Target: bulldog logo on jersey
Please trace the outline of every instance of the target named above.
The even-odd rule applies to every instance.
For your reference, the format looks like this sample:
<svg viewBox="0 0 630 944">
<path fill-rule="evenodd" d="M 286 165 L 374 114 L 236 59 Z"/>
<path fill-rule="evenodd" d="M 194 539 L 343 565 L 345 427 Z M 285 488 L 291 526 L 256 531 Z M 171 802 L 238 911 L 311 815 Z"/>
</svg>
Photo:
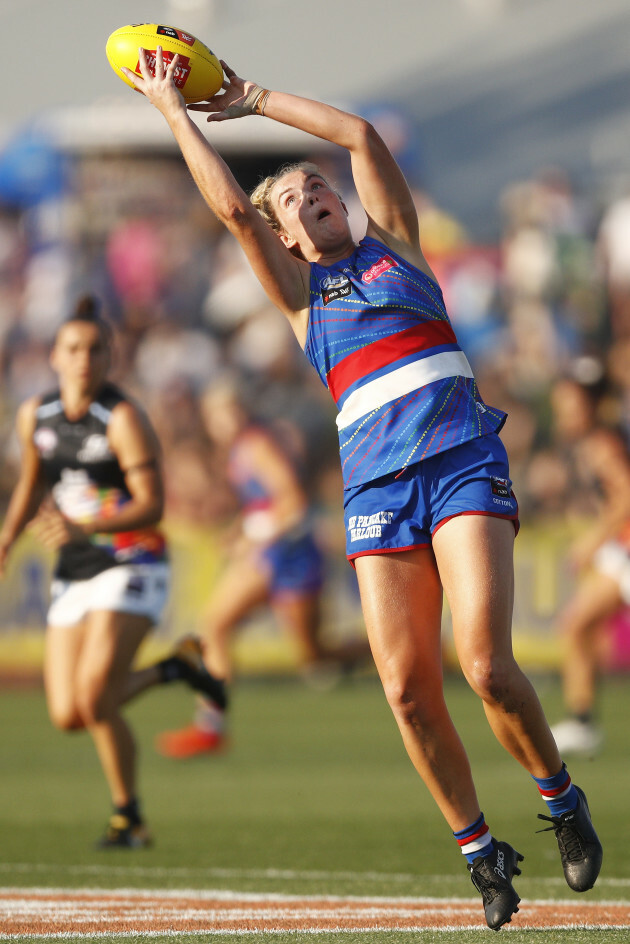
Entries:
<svg viewBox="0 0 630 944">
<path fill-rule="evenodd" d="M 342 273 L 335 275 L 330 275 L 321 281 L 321 292 L 323 305 L 325 306 L 339 298 L 348 297 L 352 291 L 352 285 L 348 277 Z"/>
</svg>

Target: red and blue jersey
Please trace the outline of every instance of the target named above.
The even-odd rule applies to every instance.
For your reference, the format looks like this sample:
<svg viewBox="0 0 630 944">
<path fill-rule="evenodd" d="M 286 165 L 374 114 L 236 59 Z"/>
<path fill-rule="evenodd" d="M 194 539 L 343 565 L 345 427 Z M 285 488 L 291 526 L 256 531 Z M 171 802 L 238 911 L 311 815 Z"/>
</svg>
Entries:
<svg viewBox="0 0 630 944">
<path fill-rule="evenodd" d="M 238 496 L 245 514 L 271 508 L 272 502 L 272 497 L 264 479 L 260 476 L 255 457 L 255 448 L 258 441 L 270 442 L 274 451 L 278 448 L 270 435 L 263 428 L 252 424 L 240 433 L 233 444 L 229 453 L 227 467 L 228 477 Z"/>
<path fill-rule="evenodd" d="M 337 420 L 344 485 L 346 489 L 380 477 L 501 428 L 507 414 L 486 405 L 480 397 L 470 364 L 459 346 L 445 308 L 441 290 L 435 281 L 378 240 L 365 236 L 351 256 L 330 266 L 311 263 L 310 316 L 305 352 L 339 408 Z"/>
<path fill-rule="evenodd" d="M 318 593 L 324 580 L 322 555 L 316 543 L 308 515 L 303 520 L 296 522 L 291 528 L 268 541 L 262 540 L 259 549 L 259 560 L 261 568 L 268 572 L 270 592 L 272 596 Z M 255 446 L 257 441 L 267 441 L 275 452 L 280 448 L 273 437 L 261 427 L 251 425 L 238 436 L 231 450 L 228 463 L 228 475 L 242 503 L 243 527 L 246 534 L 256 530 L 256 517 L 261 515 L 274 517 L 274 500 L 269 488 L 257 467 Z"/>
</svg>

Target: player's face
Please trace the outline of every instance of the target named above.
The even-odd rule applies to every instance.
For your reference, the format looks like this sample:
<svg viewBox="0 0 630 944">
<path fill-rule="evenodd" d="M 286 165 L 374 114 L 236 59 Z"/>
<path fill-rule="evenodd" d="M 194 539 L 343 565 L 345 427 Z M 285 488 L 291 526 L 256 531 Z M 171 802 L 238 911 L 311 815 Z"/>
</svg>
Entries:
<svg viewBox="0 0 630 944">
<path fill-rule="evenodd" d="M 313 261 L 327 255 L 334 255 L 340 251 L 344 253 L 352 240 L 346 209 L 338 195 L 321 176 L 299 170 L 284 175 L 274 186 L 271 196 L 276 215 L 284 231 L 281 237 L 289 249 L 298 246 L 307 260 Z"/>
<path fill-rule="evenodd" d="M 61 327 L 51 356 L 51 364 L 58 375 L 62 385 L 70 385 L 84 393 L 96 391 L 105 379 L 110 363 L 110 347 L 98 325 L 79 321 L 71 321 Z"/>
</svg>

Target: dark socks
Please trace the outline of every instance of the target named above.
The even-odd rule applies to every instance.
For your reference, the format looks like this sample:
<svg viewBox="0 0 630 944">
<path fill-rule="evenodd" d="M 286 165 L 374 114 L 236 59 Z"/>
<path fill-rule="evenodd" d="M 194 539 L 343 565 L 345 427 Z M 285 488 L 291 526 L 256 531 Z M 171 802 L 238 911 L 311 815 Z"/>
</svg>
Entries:
<svg viewBox="0 0 630 944">
<path fill-rule="evenodd" d="M 183 666 L 181 660 L 176 657 L 169 657 L 157 663 L 156 667 L 160 674 L 160 683 L 165 684 L 178 680 L 182 680 L 185 678 Z"/>
<path fill-rule="evenodd" d="M 132 825 L 138 825 L 143 821 L 140 813 L 139 802 L 136 797 L 131 800 L 131 801 L 123 806 L 115 806 L 114 809 L 116 814 L 123 816 L 129 820 Z"/>
<path fill-rule="evenodd" d="M 228 701 L 227 688 L 224 680 L 215 678 L 207 670 L 199 671 L 192 667 L 184 660 L 175 656 L 171 656 L 157 663 L 156 667 L 160 674 L 160 683 L 166 684 L 176 681 L 184 681 L 191 685 L 194 689 L 201 692 L 223 710 L 227 707 Z"/>
</svg>

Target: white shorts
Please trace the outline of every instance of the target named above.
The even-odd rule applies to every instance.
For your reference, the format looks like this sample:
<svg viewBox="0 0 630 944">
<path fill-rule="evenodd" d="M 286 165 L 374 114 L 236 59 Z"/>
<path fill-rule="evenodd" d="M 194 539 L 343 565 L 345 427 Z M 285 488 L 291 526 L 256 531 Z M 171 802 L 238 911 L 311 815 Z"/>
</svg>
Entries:
<svg viewBox="0 0 630 944">
<path fill-rule="evenodd" d="M 622 544 L 613 540 L 605 543 L 599 547 L 593 558 L 593 565 L 596 570 L 610 577 L 619 584 L 620 593 L 624 603 L 630 605 L 630 549 Z"/>
<path fill-rule="evenodd" d="M 54 579 L 51 586 L 51 602 L 47 619 L 48 625 L 67 626 L 79 623 L 88 612 L 98 610 L 122 612 L 149 617 L 154 625 L 159 622 L 168 597 L 170 586 L 170 567 L 168 563 L 118 565 L 106 570 L 87 580 L 70 581 Z"/>
</svg>

